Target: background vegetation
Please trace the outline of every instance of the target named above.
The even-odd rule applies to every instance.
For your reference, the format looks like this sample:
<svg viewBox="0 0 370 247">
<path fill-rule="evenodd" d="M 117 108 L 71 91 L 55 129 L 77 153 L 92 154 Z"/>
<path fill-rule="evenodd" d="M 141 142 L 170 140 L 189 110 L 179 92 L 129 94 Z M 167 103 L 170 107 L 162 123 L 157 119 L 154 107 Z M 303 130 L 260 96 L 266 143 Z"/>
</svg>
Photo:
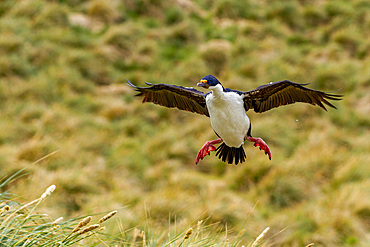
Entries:
<svg viewBox="0 0 370 247">
<path fill-rule="evenodd" d="M 49 214 L 53 219 L 73 217 L 117 209 L 116 224 L 113 220 L 107 224 L 107 231 L 114 235 L 125 229 L 152 227 L 155 236 L 165 236 L 171 228 L 186 229 L 201 220 L 220 229 L 228 229 L 229 238 L 239 234 L 240 245 L 252 242 L 266 227 L 270 227 L 267 246 L 303 246 L 313 241 L 318 246 L 368 246 L 370 239 L 370 128 L 370 3 L 365 0 L 318 0 L 260 1 L 216 0 L 184 0 L 170 1 L 148 0 L 94 0 L 24 1 L 2 0 L 0 6 L 0 177 L 9 176 L 47 154 L 58 152 L 27 169 L 22 178 L 11 183 L 12 192 L 19 196 L 16 200 L 23 202 L 38 198 L 43 189 L 54 183 L 58 189 L 53 197 L 38 206 L 38 210 Z M 272 162 L 250 143 L 246 143 L 247 162 L 237 166 L 224 164 L 212 154 L 195 166 L 196 153 L 204 142 L 216 137 L 206 117 L 148 104 L 144 105 L 124 83 L 126 78 L 140 86 L 144 81 L 193 86 L 206 74 L 216 74 L 226 87 L 249 90 L 272 81 L 287 79 L 298 82 L 311 82 L 310 87 L 326 91 L 339 91 L 346 96 L 336 104 L 338 110 L 330 109 L 326 112 L 308 105 L 298 104 L 259 114 L 248 112 L 253 124 L 252 133 L 266 141 L 272 150 Z"/>
</svg>

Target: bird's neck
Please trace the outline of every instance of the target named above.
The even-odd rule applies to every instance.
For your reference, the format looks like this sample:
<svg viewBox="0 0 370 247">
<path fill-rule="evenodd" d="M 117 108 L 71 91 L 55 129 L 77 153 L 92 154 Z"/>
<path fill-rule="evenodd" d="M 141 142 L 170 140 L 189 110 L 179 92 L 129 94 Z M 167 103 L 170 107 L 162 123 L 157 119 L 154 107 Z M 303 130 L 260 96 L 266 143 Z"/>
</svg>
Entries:
<svg viewBox="0 0 370 247">
<path fill-rule="evenodd" d="M 224 93 L 224 89 L 222 85 L 220 84 L 215 85 L 217 86 L 211 87 L 209 88 L 212 90 L 214 98 L 215 97 L 221 97 Z"/>
</svg>

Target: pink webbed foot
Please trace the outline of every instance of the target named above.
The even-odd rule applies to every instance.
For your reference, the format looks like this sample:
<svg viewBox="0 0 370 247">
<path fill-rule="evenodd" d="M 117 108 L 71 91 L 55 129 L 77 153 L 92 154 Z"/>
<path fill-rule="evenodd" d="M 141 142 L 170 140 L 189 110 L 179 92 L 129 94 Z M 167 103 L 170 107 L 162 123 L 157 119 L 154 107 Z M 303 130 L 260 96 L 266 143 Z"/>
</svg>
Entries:
<svg viewBox="0 0 370 247">
<path fill-rule="evenodd" d="M 271 160 L 271 152 L 267 144 L 260 138 L 247 137 L 247 140 L 251 142 L 254 142 L 254 146 L 257 147 L 259 147 L 259 149 L 264 151 L 266 155 L 267 154 L 268 155 L 270 160 Z"/>
<path fill-rule="evenodd" d="M 207 141 L 202 147 L 199 151 L 196 158 L 196 164 L 198 164 L 199 160 L 202 160 L 205 156 L 210 155 L 210 152 L 216 150 L 216 147 L 212 145 L 215 144 L 217 144 L 222 142 L 222 140 L 223 139 L 219 138 L 218 139 L 210 141 Z"/>
</svg>

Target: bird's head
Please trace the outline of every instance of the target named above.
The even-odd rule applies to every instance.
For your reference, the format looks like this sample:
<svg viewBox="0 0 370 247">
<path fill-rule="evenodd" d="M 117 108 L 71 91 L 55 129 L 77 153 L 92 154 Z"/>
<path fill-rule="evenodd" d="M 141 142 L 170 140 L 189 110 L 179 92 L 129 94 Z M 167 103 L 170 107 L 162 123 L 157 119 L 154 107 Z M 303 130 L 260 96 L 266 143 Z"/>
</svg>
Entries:
<svg viewBox="0 0 370 247">
<path fill-rule="evenodd" d="M 203 77 L 197 85 L 197 86 L 201 87 L 208 88 L 212 89 L 213 88 L 219 84 L 221 85 L 221 84 L 216 77 L 215 77 L 211 75 L 206 75 L 208 76 Z"/>
</svg>

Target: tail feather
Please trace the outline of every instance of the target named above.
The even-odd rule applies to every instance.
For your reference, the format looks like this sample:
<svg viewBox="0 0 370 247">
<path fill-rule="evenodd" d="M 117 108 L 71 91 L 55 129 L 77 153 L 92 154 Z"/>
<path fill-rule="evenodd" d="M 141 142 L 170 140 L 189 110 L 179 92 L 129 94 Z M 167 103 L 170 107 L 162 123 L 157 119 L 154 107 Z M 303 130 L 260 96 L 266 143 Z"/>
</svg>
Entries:
<svg viewBox="0 0 370 247">
<path fill-rule="evenodd" d="M 216 156 L 218 156 L 218 158 L 225 162 L 227 161 L 230 164 L 235 163 L 236 166 L 239 162 L 242 163 L 245 161 L 246 156 L 243 146 L 238 147 L 240 148 L 230 147 L 228 146 L 224 143 L 223 143 L 215 150 L 217 151 Z"/>
</svg>

